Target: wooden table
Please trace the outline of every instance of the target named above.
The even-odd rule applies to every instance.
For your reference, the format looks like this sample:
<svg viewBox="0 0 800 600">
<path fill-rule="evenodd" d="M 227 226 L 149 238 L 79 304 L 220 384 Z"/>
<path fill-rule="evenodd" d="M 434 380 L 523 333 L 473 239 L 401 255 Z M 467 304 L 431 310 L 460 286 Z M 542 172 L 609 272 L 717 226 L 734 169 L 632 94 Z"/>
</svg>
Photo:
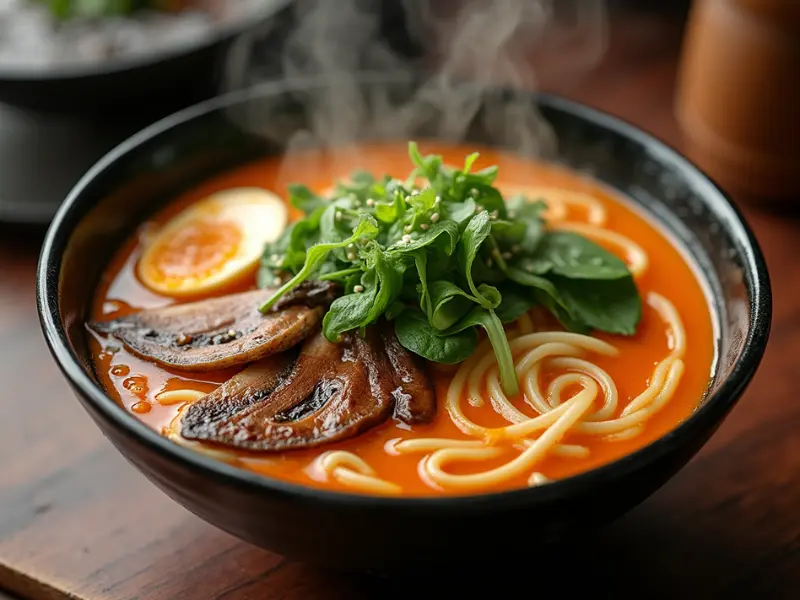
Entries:
<svg viewBox="0 0 800 600">
<path fill-rule="evenodd" d="M 99 433 L 73 398 L 48 353 L 39 330 L 34 301 L 34 274 L 40 237 L 29 231 L 0 230 L 0 553 L 0 587 L 28 599 L 152 599 L 369 598 L 414 597 L 448 582 L 449 573 L 436 580 L 378 580 L 321 571 L 252 547 L 204 523 L 161 494 L 119 456 Z M 447 597 L 472 596 L 482 591 L 501 598 L 521 586 L 533 595 L 544 587 L 616 598 L 800 598 L 800 411 L 795 382 L 800 343 L 800 278 L 795 277 L 800 222 L 748 208 L 744 209 L 762 243 L 773 278 L 775 301 L 773 336 L 763 365 L 739 406 L 698 457 L 660 491 L 613 526 L 587 539 L 584 546 L 534 565 L 523 574 L 460 573 Z M 587 80 L 561 91 L 624 117 L 678 146 L 680 142 L 671 109 L 681 26 L 647 20 L 614 26 L 613 44 L 604 63 Z"/>
</svg>

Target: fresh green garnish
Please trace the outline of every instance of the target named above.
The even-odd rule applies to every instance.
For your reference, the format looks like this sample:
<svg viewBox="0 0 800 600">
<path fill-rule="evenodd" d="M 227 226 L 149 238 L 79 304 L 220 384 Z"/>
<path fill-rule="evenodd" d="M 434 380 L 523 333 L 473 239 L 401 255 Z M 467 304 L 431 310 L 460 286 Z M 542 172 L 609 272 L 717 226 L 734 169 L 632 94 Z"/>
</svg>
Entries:
<svg viewBox="0 0 800 600">
<path fill-rule="evenodd" d="M 591 241 L 573 233 L 546 230 L 541 216 L 546 204 L 517 197 L 506 201 L 494 185 L 497 167 L 471 172 L 478 154 L 470 154 L 460 170 L 443 165 L 441 157 L 421 155 L 415 142 L 408 144 L 413 170 L 406 180 L 355 172 L 349 182 L 339 182 L 331 199 L 320 198 L 303 186 L 290 186 L 291 203 L 307 215 L 290 226 L 281 238 L 264 250 L 258 285 L 280 287 L 260 309 L 264 313 L 284 294 L 307 279 L 333 280 L 343 285 L 344 294 L 333 302 L 323 320 L 323 335 L 332 342 L 346 331 L 361 330 L 382 317 L 394 322 L 398 339 L 405 348 L 428 360 L 449 364 L 460 363 L 472 354 L 479 342 L 478 329 L 484 329 L 497 357 L 502 385 L 507 394 L 517 394 L 518 385 L 504 323 L 512 322 L 538 303 L 550 310 L 569 331 L 585 332 L 596 330 L 625 335 L 634 334 L 641 316 L 642 302 L 626 263 Z"/>
</svg>

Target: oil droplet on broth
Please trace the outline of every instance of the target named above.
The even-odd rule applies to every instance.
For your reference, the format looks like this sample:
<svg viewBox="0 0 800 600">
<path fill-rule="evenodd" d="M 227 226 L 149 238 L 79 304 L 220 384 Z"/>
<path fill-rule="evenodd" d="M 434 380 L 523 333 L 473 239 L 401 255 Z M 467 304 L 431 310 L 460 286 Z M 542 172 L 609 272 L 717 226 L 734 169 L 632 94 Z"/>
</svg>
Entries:
<svg viewBox="0 0 800 600">
<path fill-rule="evenodd" d="M 141 395 L 145 393 L 147 389 L 147 381 L 145 377 L 141 376 L 133 376 L 128 378 L 123 381 L 123 387 L 129 391 L 133 394 L 137 395 Z"/>
<path fill-rule="evenodd" d="M 130 368 L 126 365 L 115 365 L 110 371 L 111 374 L 115 376 L 127 376 L 130 372 Z"/>
<path fill-rule="evenodd" d="M 131 408 L 132 411 L 138 414 L 145 414 L 151 411 L 152 406 L 150 402 L 146 401 L 139 401 L 132 405 Z"/>
</svg>

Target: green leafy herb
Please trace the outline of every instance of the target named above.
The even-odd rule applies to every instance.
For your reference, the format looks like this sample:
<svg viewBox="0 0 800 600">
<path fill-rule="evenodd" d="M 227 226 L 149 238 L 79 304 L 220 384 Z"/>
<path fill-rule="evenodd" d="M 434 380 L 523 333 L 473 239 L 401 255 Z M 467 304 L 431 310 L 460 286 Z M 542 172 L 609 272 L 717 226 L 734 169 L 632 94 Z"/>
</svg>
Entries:
<svg viewBox="0 0 800 600">
<path fill-rule="evenodd" d="M 413 141 L 408 147 L 413 171 L 404 179 L 359 172 L 337 185 L 331 199 L 322 198 L 300 184 L 289 187 L 290 202 L 307 215 L 289 227 L 280 239 L 265 248 L 258 279 L 260 286 L 279 286 L 276 292 L 260 309 L 268 312 L 280 296 L 307 279 L 339 281 L 345 293 L 332 303 L 322 322 L 325 337 L 334 342 L 345 332 L 360 331 L 381 318 L 393 322 L 398 339 L 405 348 L 428 360 L 449 364 L 461 363 L 475 351 L 482 330 L 493 346 L 504 391 L 514 395 L 519 389 L 504 324 L 513 322 L 537 304 L 547 309 L 570 331 L 585 332 L 596 330 L 626 335 L 634 334 L 641 316 L 641 300 L 632 277 L 624 262 L 588 239 L 573 233 L 547 230 L 543 221 L 544 203 L 517 196 L 506 201 L 495 186 L 496 166 L 474 171 L 479 155 L 470 153 L 461 169 L 444 165 L 440 156 L 424 156 Z"/>
<path fill-rule="evenodd" d="M 432 326 L 441 331 L 448 329 L 466 315 L 474 304 L 473 298 L 458 286 L 446 280 L 439 280 L 431 283 L 430 292 L 432 308 L 426 311 L 429 316 L 429 321 Z"/>
<path fill-rule="evenodd" d="M 510 348 L 501 322 L 494 310 L 475 305 L 465 318 L 446 332 L 450 335 L 456 335 L 467 330 L 473 330 L 477 325 L 485 330 L 492 345 L 497 359 L 501 382 L 506 393 L 513 395 L 518 394 L 518 384 Z"/>
<path fill-rule="evenodd" d="M 570 232 L 556 231 L 543 236 L 539 249 L 529 258 L 525 258 L 527 271 L 541 275 L 549 272 L 571 279 L 610 280 L 628 277 L 630 274 L 624 262 L 587 239 Z"/>
<path fill-rule="evenodd" d="M 478 336 L 475 328 L 466 328 L 448 335 L 442 335 L 440 331 L 432 327 L 424 314 L 416 310 L 404 310 L 396 321 L 395 330 L 398 340 L 405 348 L 428 360 L 445 364 L 456 364 L 468 358 L 478 345 Z"/>
</svg>

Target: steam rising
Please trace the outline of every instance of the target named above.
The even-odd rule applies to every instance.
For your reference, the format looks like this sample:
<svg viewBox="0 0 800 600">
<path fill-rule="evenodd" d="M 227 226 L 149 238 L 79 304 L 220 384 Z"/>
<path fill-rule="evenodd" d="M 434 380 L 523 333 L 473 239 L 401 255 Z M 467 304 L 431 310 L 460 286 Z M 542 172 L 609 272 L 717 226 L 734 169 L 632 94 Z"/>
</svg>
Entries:
<svg viewBox="0 0 800 600">
<path fill-rule="evenodd" d="M 423 67 L 424 77 L 420 76 L 420 65 L 393 49 L 381 33 L 380 2 L 361 2 L 357 0 L 301 0 L 292 4 L 295 24 L 280 55 L 281 73 L 259 73 L 253 65 L 275 63 L 270 48 L 259 50 L 258 41 L 278 32 L 268 23 L 265 28 L 242 40 L 232 53 L 227 75 L 229 88 L 240 88 L 283 78 L 316 82 L 294 97 L 302 102 L 305 115 L 300 124 L 287 109 L 285 98 L 260 101 L 233 115 L 243 126 L 284 146 L 289 154 L 295 149 L 343 144 L 358 139 L 407 139 L 425 137 L 461 141 L 478 127 L 482 138 L 522 154 L 554 158 L 557 148 L 555 133 L 530 100 L 529 92 L 538 89 L 531 64 L 550 48 L 562 72 L 574 74 L 593 66 L 604 53 L 606 34 L 605 0 L 476 0 L 451 4 L 434 0 L 404 0 L 406 29 L 432 59 L 435 68 Z M 364 85 L 365 72 L 376 82 L 391 80 L 393 84 Z"/>
</svg>

